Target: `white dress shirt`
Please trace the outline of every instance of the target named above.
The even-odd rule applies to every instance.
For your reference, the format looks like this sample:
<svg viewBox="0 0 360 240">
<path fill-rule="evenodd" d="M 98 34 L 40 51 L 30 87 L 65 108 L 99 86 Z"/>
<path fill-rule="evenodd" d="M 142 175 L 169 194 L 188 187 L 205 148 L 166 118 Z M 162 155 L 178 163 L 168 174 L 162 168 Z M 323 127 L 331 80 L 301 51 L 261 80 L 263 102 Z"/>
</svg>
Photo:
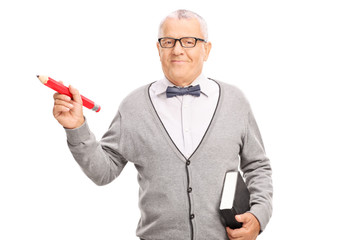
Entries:
<svg viewBox="0 0 360 240">
<path fill-rule="evenodd" d="M 167 98 L 166 93 L 167 86 L 176 86 L 165 78 L 152 84 L 149 91 L 151 100 L 159 117 L 166 129 L 173 142 L 186 158 L 189 158 L 199 145 L 210 123 L 216 108 L 219 96 L 219 87 L 217 83 L 207 78 L 203 75 L 201 75 L 190 85 L 194 86 L 199 84 L 201 89 L 201 93 L 199 97 L 197 97 L 190 95 L 176 96 L 171 98 Z"/>
</svg>

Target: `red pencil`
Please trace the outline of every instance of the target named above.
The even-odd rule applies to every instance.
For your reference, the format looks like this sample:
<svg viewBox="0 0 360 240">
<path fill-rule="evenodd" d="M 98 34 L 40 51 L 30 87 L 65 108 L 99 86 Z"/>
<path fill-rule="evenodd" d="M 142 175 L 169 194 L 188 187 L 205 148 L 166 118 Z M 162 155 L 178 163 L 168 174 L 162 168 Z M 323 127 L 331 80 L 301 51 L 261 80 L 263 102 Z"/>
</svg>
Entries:
<svg viewBox="0 0 360 240">
<path fill-rule="evenodd" d="M 64 94 L 70 97 L 72 97 L 72 95 L 69 90 L 69 88 L 62 84 L 63 83 L 58 82 L 51 78 L 47 76 L 39 75 L 37 75 L 38 79 L 45 85 L 61 94 Z M 83 102 L 83 106 L 84 106 L 96 112 L 99 112 L 101 108 L 101 107 L 89 99 L 81 95 L 82 100 Z"/>
</svg>

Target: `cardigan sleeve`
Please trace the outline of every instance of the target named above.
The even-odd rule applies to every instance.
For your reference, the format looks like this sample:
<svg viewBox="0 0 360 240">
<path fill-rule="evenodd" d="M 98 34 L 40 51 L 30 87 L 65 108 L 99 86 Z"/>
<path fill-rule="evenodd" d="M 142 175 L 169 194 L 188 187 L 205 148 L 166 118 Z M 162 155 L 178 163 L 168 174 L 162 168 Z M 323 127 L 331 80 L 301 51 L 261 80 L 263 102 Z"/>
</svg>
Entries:
<svg viewBox="0 0 360 240">
<path fill-rule="evenodd" d="M 69 148 L 73 156 L 84 172 L 98 186 L 107 184 L 114 180 L 120 174 L 127 162 L 120 152 L 121 136 L 121 117 L 119 111 L 113 120 L 108 130 L 103 137 L 101 141 L 97 141 L 94 135 L 90 130 L 86 120 L 83 125 L 75 129 L 65 129 Z"/>
<path fill-rule="evenodd" d="M 261 231 L 263 231 L 269 221 L 272 214 L 272 197 L 273 193 L 272 178 L 272 171 L 268 157 L 266 155 L 260 132 L 250 107 L 249 109 L 247 119 L 245 134 L 243 138 L 243 145 L 240 154 L 241 162 L 240 167 L 244 174 L 244 178 L 246 179 L 246 183 L 250 193 L 250 211 L 260 222 Z"/>
</svg>

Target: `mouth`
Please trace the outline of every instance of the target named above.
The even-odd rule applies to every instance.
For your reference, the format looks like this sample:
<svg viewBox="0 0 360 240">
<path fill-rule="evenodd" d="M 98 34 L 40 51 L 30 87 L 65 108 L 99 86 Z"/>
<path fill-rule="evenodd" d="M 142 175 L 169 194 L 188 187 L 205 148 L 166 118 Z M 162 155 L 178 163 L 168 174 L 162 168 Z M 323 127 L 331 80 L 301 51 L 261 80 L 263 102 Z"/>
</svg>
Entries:
<svg viewBox="0 0 360 240">
<path fill-rule="evenodd" d="M 189 61 L 181 60 L 171 60 L 171 63 L 186 63 Z"/>
</svg>

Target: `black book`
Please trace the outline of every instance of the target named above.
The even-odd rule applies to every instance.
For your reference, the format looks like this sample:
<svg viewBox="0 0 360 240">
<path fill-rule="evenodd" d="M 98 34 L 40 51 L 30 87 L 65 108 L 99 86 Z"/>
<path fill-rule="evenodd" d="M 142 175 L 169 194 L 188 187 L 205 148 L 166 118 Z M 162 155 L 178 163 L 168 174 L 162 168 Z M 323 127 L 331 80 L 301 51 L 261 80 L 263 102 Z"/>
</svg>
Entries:
<svg viewBox="0 0 360 240">
<path fill-rule="evenodd" d="M 220 212 L 222 216 L 225 221 L 226 226 L 230 227 L 232 229 L 241 228 L 242 224 L 235 219 L 235 215 L 242 214 L 248 211 L 250 208 L 249 201 L 250 203 L 250 194 L 244 181 L 239 171 L 235 171 L 233 172 L 227 172 L 225 177 L 222 194 L 220 206 Z"/>
</svg>

